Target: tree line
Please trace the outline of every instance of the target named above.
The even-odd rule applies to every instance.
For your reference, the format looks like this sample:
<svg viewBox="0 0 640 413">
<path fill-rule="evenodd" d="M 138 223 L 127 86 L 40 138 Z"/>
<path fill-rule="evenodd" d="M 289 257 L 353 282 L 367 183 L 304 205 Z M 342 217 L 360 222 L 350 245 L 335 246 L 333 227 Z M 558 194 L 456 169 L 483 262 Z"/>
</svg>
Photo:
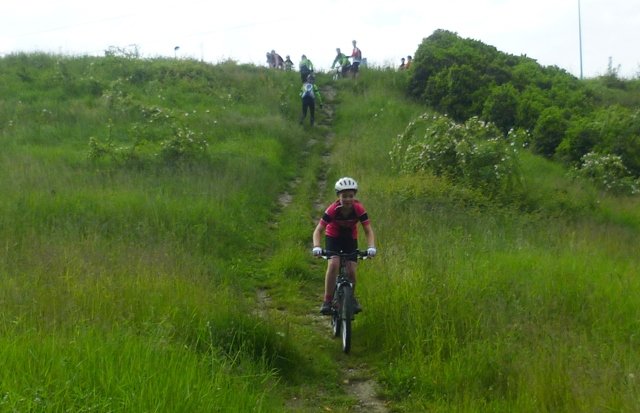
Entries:
<svg viewBox="0 0 640 413">
<path fill-rule="evenodd" d="M 586 158 L 595 154 L 618 157 L 624 165 L 625 173 L 636 178 L 640 176 L 640 100 L 628 97 L 640 92 L 640 79 L 625 80 L 618 78 L 616 70 L 609 68 L 607 74 L 596 79 L 582 80 L 556 66 L 542 66 L 530 57 L 507 54 L 477 40 L 460 38 L 456 33 L 444 30 L 436 30 L 419 45 L 414 57 L 414 65 L 408 85 L 408 93 L 428 106 L 449 116 L 457 122 L 464 122 L 474 116 L 497 126 L 505 136 L 513 129 L 522 129 L 529 132 L 530 147 L 535 153 L 564 162 L 578 169 Z"/>
</svg>

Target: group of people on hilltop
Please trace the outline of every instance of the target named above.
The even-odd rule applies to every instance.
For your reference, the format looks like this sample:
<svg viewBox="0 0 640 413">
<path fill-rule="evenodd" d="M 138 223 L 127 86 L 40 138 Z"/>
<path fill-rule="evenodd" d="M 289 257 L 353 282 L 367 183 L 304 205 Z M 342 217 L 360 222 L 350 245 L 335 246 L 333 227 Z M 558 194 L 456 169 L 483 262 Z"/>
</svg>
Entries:
<svg viewBox="0 0 640 413">
<path fill-rule="evenodd" d="M 322 98 L 319 89 L 315 83 L 315 77 L 313 73 L 314 69 L 313 64 L 303 53 L 299 64 L 299 68 L 302 84 L 300 95 L 302 99 L 302 112 L 299 123 L 303 124 L 308 111 L 310 115 L 310 125 L 313 126 L 315 122 L 315 103 L 317 99 L 321 108 L 323 105 Z M 359 66 L 362 60 L 362 52 L 357 46 L 356 40 L 352 41 L 353 48 L 351 56 L 348 57 L 341 52 L 340 48 L 336 48 L 337 54 L 332 65 L 332 69 L 338 63 L 342 69 L 343 76 L 350 72 L 356 77 L 359 70 Z M 351 57 L 352 62 L 348 61 Z"/>
<path fill-rule="evenodd" d="M 408 70 L 410 67 L 412 63 L 412 56 L 410 55 L 408 55 L 406 61 L 404 57 L 402 58 L 401 59 L 401 63 L 398 69 L 401 70 Z"/>
<path fill-rule="evenodd" d="M 336 55 L 330 69 L 336 68 L 336 64 L 340 70 L 343 77 L 350 73 L 355 77 L 359 71 L 359 67 L 362 61 L 362 52 L 357 46 L 356 40 L 352 40 L 353 47 L 351 55 L 349 56 L 342 52 L 340 48 L 336 48 Z M 294 64 L 289 55 L 284 59 L 273 50 L 266 53 L 267 63 L 270 68 L 292 71 Z M 303 53 L 299 65 L 301 81 L 304 82 L 309 74 L 313 72 L 313 65 L 309 59 Z M 410 54 L 405 58 L 401 58 L 401 63 L 397 70 L 408 70 L 412 64 L 412 56 Z"/>
<path fill-rule="evenodd" d="M 350 57 L 342 53 L 340 47 L 336 49 L 336 56 L 331 67 L 333 69 L 338 65 L 341 69 L 343 76 L 350 72 L 356 77 L 362 60 L 362 52 L 357 46 L 356 40 L 352 41 L 353 48 Z M 266 53 L 267 63 L 269 68 L 285 70 L 289 71 L 293 70 L 293 63 L 288 54 L 284 60 L 275 50 Z M 301 77 L 301 81 L 304 82 L 309 74 L 313 72 L 313 65 L 307 57 L 303 54 L 299 65 Z"/>
<path fill-rule="evenodd" d="M 271 68 L 272 68 L 284 70 L 284 60 L 279 54 L 275 52 L 275 50 L 270 51 L 272 52 L 268 52 L 266 53 L 267 63 L 270 69 Z"/>
<path fill-rule="evenodd" d="M 299 123 L 302 125 L 309 111 L 311 127 L 315 122 L 315 104 L 317 100 L 321 108 L 323 105 L 322 98 L 319 89 L 315 83 L 314 68 L 313 63 L 304 53 L 298 65 L 302 84 L 300 92 L 300 96 L 302 100 L 302 112 Z M 341 52 L 340 48 L 336 48 L 337 54 L 332 65 L 332 70 L 338 63 L 344 76 L 351 72 L 354 77 L 357 75 L 362 58 L 362 52 L 357 46 L 356 40 L 352 40 L 353 49 L 351 55 L 347 56 Z M 266 53 L 267 61 L 269 68 L 279 69 L 289 71 L 293 70 L 293 63 L 288 54 L 284 60 L 275 50 Z"/>
<path fill-rule="evenodd" d="M 357 46 L 356 40 L 353 40 L 352 43 L 353 48 L 350 56 L 345 55 L 347 54 L 342 53 L 340 48 L 336 48 L 336 57 L 335 57 L 331 67 L 333 70 L 337 64 L 339 69 L 340 67 L 341 74 L 344 78 L 347 74 L 351 73 L 354 77 L 357 76 L 362 59 L 362 52 Z"/>
<path fill-rule="evenodd" d="M 267 63 L 270 68 L 291 71 L 294 65 L 288 54 L 284 60 L 278 53 L 273 50 L 266 53 Z"/>
</svg>

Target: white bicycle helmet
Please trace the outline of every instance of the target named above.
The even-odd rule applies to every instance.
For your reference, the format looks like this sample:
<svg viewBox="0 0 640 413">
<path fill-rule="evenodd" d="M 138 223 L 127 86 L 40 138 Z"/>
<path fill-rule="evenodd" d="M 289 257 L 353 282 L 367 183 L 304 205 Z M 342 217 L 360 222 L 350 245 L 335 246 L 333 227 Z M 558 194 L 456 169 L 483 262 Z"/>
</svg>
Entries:
<svg viewBox="0 0 640 413">
<path fill-rule="evenodd" d="M 335 188 L 336 194 L 337 194 L 345 190 L 354 190 L 356 193 L 358 189 L 358 185 L 357 183 L 353 178 L 347 177 L 341 177 L 335 184 Z"/>
</svg>

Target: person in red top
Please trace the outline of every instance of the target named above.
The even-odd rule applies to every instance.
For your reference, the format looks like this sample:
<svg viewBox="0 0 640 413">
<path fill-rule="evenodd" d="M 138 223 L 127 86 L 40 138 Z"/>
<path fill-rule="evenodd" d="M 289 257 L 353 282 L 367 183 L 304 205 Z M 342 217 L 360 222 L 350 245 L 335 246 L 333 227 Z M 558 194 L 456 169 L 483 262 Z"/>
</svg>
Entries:
<svg viewBox="0 0 640 413">
<path fill-rule="evenodd" d="M 335 189 L 338 199 L 328 206 L 313 233 L 313 247 L 312 252 L 314 256 L 322 256 L 321 235 L 325 231 L 325 242 L 326 250 L 347 253 L 355 252 L 358 248 L 358 222 L 363 228 L 368 246 L 367 252 L 369 257 L 374 257 L 377 252 L 375 245 L 375 236 L 369 220 L 367 212 L 363 205 L 355 198 L 358 188 L 357 182 L 349 177 L 343 177 L 336 182 Z M 324 297 L 320 312 L 326 315 L 331 314 L 331 303 L 333 291 L 339 267 L 339 257 L 335 256 L 328 260 L 325 281 Z M 347 269 L 348 275 L 355 288 L 357 260 L 355 256 L 348 264 Z M 356 313 L 362 310 L 354 295 Z"/>
<path fill-rule="evenodd" d="M 358 75 L 357 74 L 359 70 L 359 66 L 362 60 L 362 54 L 361 50 L 357 47 L 357 43 L 355 39 L 352 42 L 353 48 L 351 57 L 352 59 L 352 71 L 354 75 L 354 77 Z"/>
<path fill-rule="evenodd" d="M 412 63 L 412 56 L 408 55 L 410 56 L 407 56 L 407 60 L 405 65 L 405 69 L 407 70 L 411 67 Z"/>
</svg>

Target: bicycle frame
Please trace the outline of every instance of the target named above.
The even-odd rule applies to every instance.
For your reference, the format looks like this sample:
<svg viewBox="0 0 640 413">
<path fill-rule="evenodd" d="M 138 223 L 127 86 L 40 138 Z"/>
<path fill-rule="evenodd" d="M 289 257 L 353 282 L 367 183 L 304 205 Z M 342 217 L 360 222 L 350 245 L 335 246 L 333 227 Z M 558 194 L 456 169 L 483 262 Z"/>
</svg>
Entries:
<svg viewBox="0 0 640 413">
<path fill-rule="evenodd" d="M 353 70 L 353 66 L 350 64 L 344 66 L 340 65 L 336 66 L 336 68 L 331 70 L 333 70 L 333 80 L 336 80 L 344 78 L 353 77 L 355 76 L 355 72 Z"/>
<path fill-rule="evenodd" d="M 356 257 L 356 259 L 366 259 L 368 253 L 357 251 L 350 253 L 341 253 L 329 251 L 323 251 L 323 258 L 328 259 L 334 256 L 338 256 L 340 260 L 339 272 L 337 276 L 334 291 L 332 305 L 331 324 L 334 337 L 342 336 L 342 349 L 344 353 L 349 353 L 351 345 L 351 323 L 355 316 L 354 312 L 353 291 L 353 282 L 348 278 L 347 269 L 347 263 L 350 258 Z"/>
</svg>

